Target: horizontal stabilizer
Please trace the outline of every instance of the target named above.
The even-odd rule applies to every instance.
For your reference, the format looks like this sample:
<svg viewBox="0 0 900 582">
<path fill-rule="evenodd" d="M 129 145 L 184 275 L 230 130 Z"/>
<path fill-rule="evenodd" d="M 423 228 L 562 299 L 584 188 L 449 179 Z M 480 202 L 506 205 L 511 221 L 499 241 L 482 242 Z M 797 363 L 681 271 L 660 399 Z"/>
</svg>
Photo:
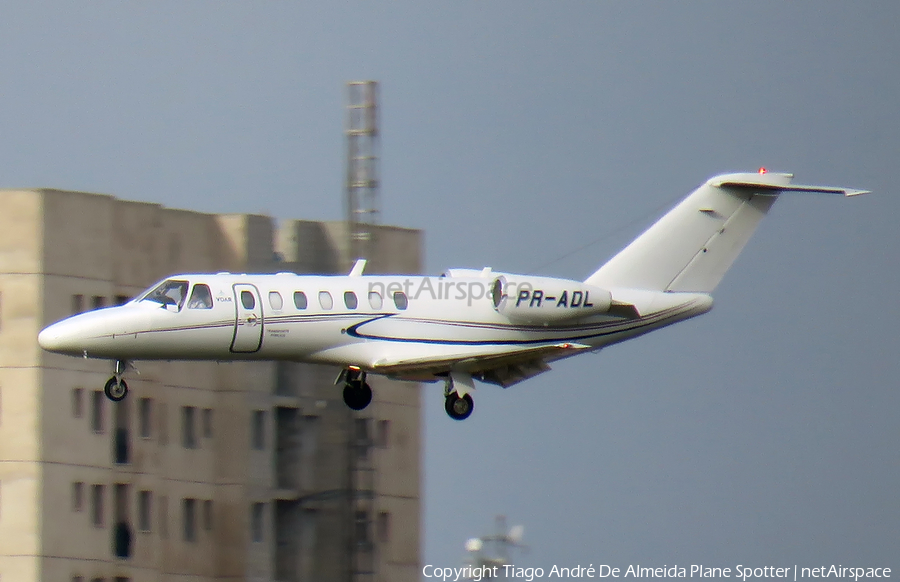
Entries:
<svg viewBox="0 0 900 582">
<path fill-rule="evenodd" d="M 806 185 L 780 184 L 767 181 L 763 178 L 768 174 L 760 174 L 761 180 L 732 180 L 734 179 L 711 180 L 710 184 L 718 187 L 737 188 L 743 188 L 757 190 L 768 190 L 775 194 L 782 192 L 798 192 L 832 194 L 837 194 L 845 196 L 855 196 L 870 193 L 870 191 L 837 187 L 831 187 Z"/>
</svg>

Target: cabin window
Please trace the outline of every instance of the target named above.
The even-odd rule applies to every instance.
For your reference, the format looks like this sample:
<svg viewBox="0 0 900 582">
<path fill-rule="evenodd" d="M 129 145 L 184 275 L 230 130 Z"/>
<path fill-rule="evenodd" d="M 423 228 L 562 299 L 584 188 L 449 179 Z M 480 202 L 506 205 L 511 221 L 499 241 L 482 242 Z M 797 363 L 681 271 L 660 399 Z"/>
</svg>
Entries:
<svg viewBox="0 0 900 582">
<path fill-rule="evenodd" d="M 210 289 L 207 284 L 196 284 L 193 289 L 188 305 L 189 309 L 211 309 L 213 305 Z"/>
<path fill-rule="evenodd" d="M 293 295 L 293 299 L 295 306 L 298 310 L 303 310 L 307 308 L 308 304 L 307 298 L 304 292 L 300 291 L 295 291 Z"/>
<path fill-rule="evenodd" d="M 283 299 L 280 293 L 276 291 L 270 291 L 268 295 L 269 299 L 270 306 L 275 310 L 281 310 L 284 304 Z"/>
<path fill-rule="evenodd" d="M 145 294 L 140 301 L 151 301 L 159 303 L 163 305 L 172 305 L 176 307 L 176 310 L 180 310 L 186 298 L 189 285 L 188 281 L 178 280 L 167 280 Z"/>
<path fill-rule="evenodd" d="M 379 310 L 383 307 L 383 298 L 379 293 L 371 290 L 368 294 L 369 303 L 372 309 Z"/>
<path fill-rule="evenodd" d="M 251 310 L 255 308 L 255 299 L 253 293 L 247 290 L 242 290 L 240 296 L 241 302 L 244 308 L 248 310 Z"/>
<path fill-rule="evenodd" d="M 345 306 L 349 309 L 356 309 L 358 306 L 358 299 L 355 293 L 351 291 L 347 291 L 343 294 Z"/>
<path fill-rule="evenodd" d="M 320 305 L 322 309 L 329 310 L 333 308 L 333 299 L 330 293 L 326 291 L 320 291 L 318 295 Z"/>
<path fill-rule="evenodd" d="M 408 308 L 408 299 L 405 293 L 398 291 L 393 293 L 393 301 L 395 305 L 398 310 L 404 310 Z"/>
</svg>

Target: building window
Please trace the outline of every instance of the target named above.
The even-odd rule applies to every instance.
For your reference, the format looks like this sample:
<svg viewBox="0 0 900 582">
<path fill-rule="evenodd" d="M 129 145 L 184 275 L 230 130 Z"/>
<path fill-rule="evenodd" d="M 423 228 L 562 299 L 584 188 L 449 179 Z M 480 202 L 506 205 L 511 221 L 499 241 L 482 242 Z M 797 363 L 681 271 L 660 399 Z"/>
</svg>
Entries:
<svg viewBox="0 0 900 582">
<path fill-rule="evenodd" d="M 151 531 L 152 499 L 152 492 L 144 490 L 139 492 L 138 505 L 138 531 L 147 532 Z"/>
<path fill-rule="evenodd" d="M 105 306 L 105 296 L 92 296 L 92 309 L 99 309 Z"/>
<path fill-rule="evenodd" d="M 294 291 L 293 298 L 295 306 L 298 310 L 303 310 L 307 309 L 308 303 L 307 298 L 304 292 L 300 291 Z"/>
<path fill-rule="evenodd" d="M 375 291 L 370 291 L 368 294 L 368 298 L 371 308 L 376 310 L 380 310 L 383 306 L 383 300 L 382 295 Z"/>
<path fill-rule="evenodd" d="M 139 436 L 142 438 L 151 438 L 152 430 L 152 400 L 146 396 L 139 399 Z"/>
<path fill-rule="evenodd" d="M 203 503 L 203 528 L 207 531 L 211 531 L 213 526 L 213 500 L 205 500 Z"/>
<path fill-rule="evenodd" d="M 186 498 L 183 501 L 183 541 L 192 542 L 196 541 L 196 499 Z"/>
<path fill-rule="evenodd" d="M 100 484 L 92 484 L 91 507 L 92 524 L 99 529 L 104 526 L 104 486 Z"/>
<path fill-rule="evenodd" d="M 84 312 L 84 296 L 81 294 L 76 294 L 72 296 L 72 310 L 73 314 L 78 314 Z"/>
<path fill-rule="evenodd" d="M 254 503 L 251 507 L 251 541 L 257 543 L 265 541 L 263 533 L 264 529 L 264 521 L 265 503 Z"/>
<path fill-rule="evenodd" d="M 84 579 L 83 576 L 77 575 L 73 575 L 71 579 L 71 582 L 83 582 Z"/>
<path fill-rule="evenodd" d="M 379 542 L 385 543 L 389 541 L 390 537 L 390 525 L 391 527 L 390 513 L 383 511 L 379 513 L 377 525 Z"/>
<path fill-rule="evenodd" d="M 84 401 L 83 395 L 84 391 L 82 387 L 77 387 L 72 390 L 72 412 L 74 418 L 82 418 L 84 413 L 83 406 L 84 406 L 83 399 Z"/>
<path fill-rule="evenodd" d="M 395 307 L 399 310 L 406 310 L 408 306 L 408 299 L 405 293 L 398 291 L 393 293 L 393 300 Z"/>
<path fill-rule="evenodd" d="M 92 430 L 96 433 L 101 433 L 105 431 L 104 415 L 105 403 L 106 399 L 103 391 L 98 390 L 92 392 L 92 417 L 91 422 Z"/>
<path fill-rule="evenodd" d="M 348 309 L 356 309 L 358 306 L 358 299 L 355 293 L 351 291 L 346 291 L 343 296 L 345 305 Z"/>
<path fill-rule="evenodd" d="M 168 436 L 167 407 L 165 403 L 160 403 L 157 408 L 158 416 L 159 441 L 160 445 L 166 445 L 168 442 Z"/>
<path fill-rule="evenodd" d="M 72 510 L 75 512 L 79 512 L 83 510 L 84 506 L 84 482 L 73 482 L 72 487 Z"/>
<path fill-rule="evenodd" d="M 115 298 L 115 305 L 119 306 L 129 302 L 130 301 L 130 297 L 126 295 L 116 295 Z"/>
<path fill-rule="evenodd" d="M 357 510 L 355 513 L 355 540 L 357 544 L 367 544 L 369 540 L 368 513 L 364 510 Z"/>
<path fill-rule="evenodd" d="M 321 308 L 325 310 L 329 310 L 333 308 L 333 299 L 330 293 L 326 291 L 319 291 L 318 297 Z"/>
<path fill-rule="evenodd" d="M 265 450 L 265 411 L 259 410 L 254 410 L 252 420 L 252 447 L 256 450 Z"/>
<path fill-rule="evenodd" d="M 162 496 L 159 500 L 159 518 L 160 536 L 164 539 L 168 538 L 168 500 L 166 496 Z"/>
<path fill-rule="evenodd" d="M 376 446 L 382 448 L 386 448 L 389 446 L 390 424 L 390 420 L 380 420 L 378 422 L 376 434 Z"/>
<path fill-rule="evenodd" d="M 268 295 L 269 299 L 270 305 L 272 309 L 277 311 L 283 309 L 283 299 L 280 293 L 276 291 L 270 291 Z"/>
<path fill-rule="evenodd" d="M 182 421 L 183 444 L 184 448 L 188 449 L 192 449 L 196 448 L 195 415 L 195 408 L 190 406 L 182 407 L 183 412 L 182 416 L 183 422 Z"/>
<path fill-rule="evenodd" d="M 210 408 L 204 408 L 203 411 L 202 423 L 203 433 L 204 438 L 212 438 L 213 434 L 213 410 Z"/>
</svg>

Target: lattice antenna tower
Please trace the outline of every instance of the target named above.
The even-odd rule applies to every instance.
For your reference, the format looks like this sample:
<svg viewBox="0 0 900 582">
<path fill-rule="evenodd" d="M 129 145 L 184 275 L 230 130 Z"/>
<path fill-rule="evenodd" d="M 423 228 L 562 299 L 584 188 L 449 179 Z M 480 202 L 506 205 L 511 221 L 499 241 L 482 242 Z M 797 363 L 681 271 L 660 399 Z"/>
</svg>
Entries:
<svg viewBox="0 0 900 582">
<path fill-rule="evenodd" d="M 374 81 L 355 81 L 347 83 L 348 98 L 346 127 L 347 153 L 346 207 L 349 239 L 348 258 L 351 263 L 360 258 L 370 258 L 373 233 L 372 226 L 378 223 L 379 207 L 378 144 L 379 131 L 378 126 L 377 103 L 378 82 Z"/>
</svg>

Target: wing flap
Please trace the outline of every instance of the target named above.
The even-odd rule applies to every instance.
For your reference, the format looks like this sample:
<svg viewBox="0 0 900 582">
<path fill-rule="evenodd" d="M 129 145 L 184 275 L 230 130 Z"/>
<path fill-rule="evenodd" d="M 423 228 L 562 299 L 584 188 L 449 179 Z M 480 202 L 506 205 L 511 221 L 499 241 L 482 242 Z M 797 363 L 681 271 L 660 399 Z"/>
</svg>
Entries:
<svg viewBox="0 0 900 582">
<path fill-rule="evenodd" d="M 496 346 L 490 354 L 473 354 L 471 350 L 457 353 L 445 354 L 438 358 L 428 357 L 378 361 L 372 367 L 372 372 L 401 377 L 416 377 L 433 376 L 447 373 L 451 370 L 468 373 L 484 381 L 499 384 L 505 387 L 549 369 L 547 362 L 578 353 L 592 347 L 584 344 L 566 343 L 531 346 L 504 346 L 498 354 Z"/>
</svg>

